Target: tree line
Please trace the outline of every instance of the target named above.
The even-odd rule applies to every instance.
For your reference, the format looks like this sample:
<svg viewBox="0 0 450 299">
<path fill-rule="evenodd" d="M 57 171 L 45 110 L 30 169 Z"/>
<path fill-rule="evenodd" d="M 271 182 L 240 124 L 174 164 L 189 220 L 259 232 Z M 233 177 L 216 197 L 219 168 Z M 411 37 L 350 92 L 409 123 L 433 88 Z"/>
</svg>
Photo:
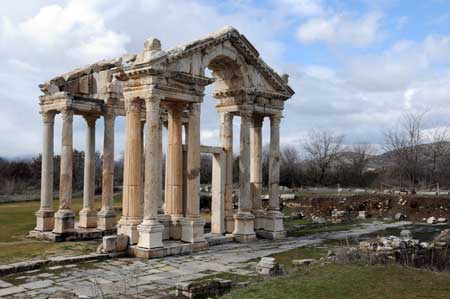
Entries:
<svg viewBox="0 0 450 299">
<path fill-rule="evenodd" d="M 326 131 L 313 131 L 297 145 L 282 145 L 280 156 L 280 185 L 292 188 L 306 186 L 350 187 L 375 188 L 390 185 L 414 191 L 419 188 L 433 190 L 438 182 L 441 187 L 450 187 L 450 130 L 444 126 L 436 126 L 432 129 L 427 129 L 426 113 L 410 113 L 402 116 L 395 127 L 388 129 L 384 134 L 384 143 L 381 149 L 383 153 L 378 154 L 375 146 L 368 143 L 344 144 L 345 136 Z M 39 190 L 41 177 L 41 154 L 31 159 L 9 160 L 0 158 L 0 194 L 16 194 L 28 190 Z M 83 190 L 84 158 L 84 151 L 73 150 L 73 191 L 78 192 Z M 210 184 L 212 177 L 212 163 L 210 155 L 201 155 L 201 183 Z M 101 193 L 102 173 L 102 155 L 96 152 L 96 167 L 95 184 L 97 193 Z M 263 185 L 268 186 L 269 166 L 269 149 L 266 145 L 263 149 Z M 123 158 L 115 162 L 115 186 L 121 186 L 123 182 Z M 55 155 L 54 160 L 54 191 L 59 189 L 59 175 L 60 155 Z M 234 162 L 233 181 L 239 183 L 239 159 L 237 155 Z M 163 161 L 163 178 L 165 172 Z"/>
</svg>

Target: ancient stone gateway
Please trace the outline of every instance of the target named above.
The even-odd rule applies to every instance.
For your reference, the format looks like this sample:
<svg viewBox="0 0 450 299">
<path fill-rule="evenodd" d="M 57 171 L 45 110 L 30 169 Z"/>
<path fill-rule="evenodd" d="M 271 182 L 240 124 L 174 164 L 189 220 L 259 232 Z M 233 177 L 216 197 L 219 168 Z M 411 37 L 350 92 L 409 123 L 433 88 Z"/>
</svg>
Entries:
<svg viewBox="0 0 450 299">
<path fill-rule="evenodd" d="M 231 234 L 237 242 L 251 241 L 258 236 L 274 239 L 284 237 L 283 218 L 279 208 L 279 173 L 280 143 L 279 127 L 284 104 L 294 93 L 288 85 L 288 75 L 281 77 L 260 58 L 258 52 L 245 37 L 233 28 L 228 27 L 205 38 L 164 52 L 158 39 L 150 39 L 145 42 L 143 52 L 136 55 L 127 55 L 108 61 L 102 61 L 51 79 L 40 86 L 43 93 L 40 102 L 44 125 L 43 138 L 41 208 L 36 213 L 37 225 L 30 235 L 52 239 L 96 237 L 117 232 L 128 236 L 130 245 L 142 251 L 164 248 L 166 240 L 178 240 L 202 249 L 207 246 L 199 204 L 200 152 L 214 155 L 213 196 L 213 234 Z M 72 124 L 74 115 L 80 115 L 86 119 L 86 137 L 83 208 L 80 212 L 80 221 L 76 227 L 72 207 L 72 155 L 73 149 Z M 123 193 L 123 215 L 117 224 L 113 207 L 114 143 L 115 117 L 125 116 L 126 122 Z M 221 147 L 200 147 L 200 116 L 205 86 L 214 83 L 214 97 L 217 101 L 216 109 L 220 117 L 220 133 Z M 95 122 L 100 117 L 104 118 L 102 209 L 98 213 L 94 206 Z M 61 162 L 59 197 L 59 209 L 55 212 L 53 206 L 53 126 L 56 113 L 62 115 Z M 264 210 L 261 201 L 262 179 L 262 125 L 265 118 L 270 119 L 269 206 Z M 233 158 L 233 117 L 240 117 L 239 199 L 237 212 L 233 210 L 232 196 Z M 165 123 L 167 127 L 165 209 L 162 211 L 162 131 Z M 213 78 L 205 77 L 205 68 L 212 70 Z M 145 127 L 145 146 L 142 141 Z M 185 140 L 183 141 L 183 125 L 185 130 Z M 141 197 L 145 203 L 141 207 Z"/>
</svg>

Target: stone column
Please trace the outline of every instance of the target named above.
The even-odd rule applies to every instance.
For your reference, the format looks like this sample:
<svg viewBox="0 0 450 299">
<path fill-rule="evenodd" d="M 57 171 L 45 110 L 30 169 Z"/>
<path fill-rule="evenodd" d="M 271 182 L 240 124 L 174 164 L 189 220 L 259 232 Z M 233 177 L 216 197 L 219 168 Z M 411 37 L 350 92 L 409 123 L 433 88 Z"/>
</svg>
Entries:
<svg viewBox="0 0 450 299">
<path fill-rule="evenodd" d="M 223 151 L 222 153 L 213 155 L 212 166 L 212 187 L 211 222 L 211 233 L 216 234 L 223 234 L 227 231 L 225 230 L 224 203 L 225 179 L 226 175 L 225 154 Z"/>
<path fill-rule="evenodd" d="M 186 218 L 181 221 L 182 227 L 182 241 L 194 243 L 201 242 L 205 242 L 204 231 L 204 221 L 201 217 L 200 212 L 200 201 L 199 197 L 200 185 L 200 117 L 201 103 L 191 103 L 189 106 L 189 116 L 188 133 L 186 134 L 187 140 L 187 163 L 186 175 L 187 179 L 186 190 Z"/>
<path fill-rule="evenodd" d="M 73 111 L 69 109 L 63 109 L 61 113 L 63 123 L 62 126 L 62 135 L 61 158 L 60 172 L 59 209 L 55 214 L 55 223 L 53 232 L 59 234 L 72 233 L 74 230 L 75 215 L 71 208 L 72 198 L 72 169 L 73 147 Z"/>
<path fill-rule="evenodd" d="M 233 233 L 235 240 L 239 242 L 248 242 L 257 239 L 254 230 L 254 220 L 255 218 L 250 211 L 252 206 L 251 198 L 250 179 L 250 128 L 252 121 L 252 113 L 247 111 L 241 111 L 240 114 L 241 118 L 240 137 L 239 175 L 240 188 L 239 197 L 239 206 L 237 214 L 234 215 L 235 225 Z"/>
<path fill-rule="evenodd" d="M 125 146 L 124 167 L 123 200 L 123 214 L 119 224 L 118 233 L 128 235 L 130 244 L 136 244 L 138 241 L 138 235 L 137 226 L 142 222 L 141 213 L 141 164 L 142 160 L 141 145 L 141 122 L 140 118 L 141 104 L 141 99 L 135 98 L 125 98 L 126 118 Z"/>
<path fill-rule="evenodd" d="M 146 121 L 147 125 L 146 129 L 145 148 L 145 172 L 144 195 L 144 215 L 143 222 L 138 226 L 139 236 L 138 246 L 148 249 L 162 247 L 163 234 L 164 226 L 159 223 L 158 218 L 158 208 L 160 204 L 162 191 L 162 167 L 160 141 L 162 137 L 160 127 L 160 99 L 157 97 L 150 97 L 145 100 L 146 104 Z"/>
<path fill-rule="evenodd" d="M 86 142 L 84 168 L 84 180 L 83 203 L 83 207 L 79 214 L 80 218 L 79 227 L 82 228 L 95 228 L 97 225 L 97 212 L 95 206 L 94 198 L 95 188 L 95 124 L 98 117 L 96 116 L 84 116 L 87 125 L 86 130 Z"/>
<path fill-rule="evenodd" d="M 261 199 L 262 191 L 262 133 L 263 117 L 259 115 L 255 115 L 251 126 L 250 135 L 250 175 L 252 203 L 252 212 L 255 217 L 255 230 L 264 229 L 264 212 Z"/>
<path fill-rule="evenodd" d="M 279 210 L 279 188 L 280 166 L 280 128 L 281 114 L 277 114 L 270 117 L 270 142 L 269 165 L 269 207 L 265 222 L 265 230 L 268 232 L 267 237 L 274 239 L 283 238 L 286 234 L 283 224 L 283 215 Z"/>
<path fill-rule="evenodd" d="M 35 213 L 36 217 L 36 226 L 35 230 L 40 231 L 49 231 L 53 230 L 54 224 L 53 195 L 54 158 L 54 123 L 55 111 L 42 111 L 43 121 L 43 143 L 41 177 L 41 194 L 40 209 Z"/>
<path fill-rule="evenodd" d="M 232 233 L 234 229 L 233 208 L 233 200 L 232 196 L 233 190 L 233 164 L 234 160 L 233 155 L 233 115 L 229 112 L 220 112 L 220 132 L 221 144 L 224 149 L 225 153 L 225 165 L 224 165 L 226 174 L 225 177 L 224 205 L 224 215 L 225 229 L 226 233 Z"/>
<path fill-rule="evenodd" d="M 114 111 L 107 111 L 104 116 L 104 136 L 103 159 L 102 193 L 102 207 L 100 211 L 97 215 L 98 218 L 97 227 L 102 230 L 112 230 L 116 228 L 116 213 L 113 207 L 114 189 L 114 138 L 115 116 Z"/>
<path fill-rule="evenodd" d="M 163 207 L 167 197 L 167 168 L 168 170 L 167 164 L 167 160 L 168 162 L 167 155 L 165 161 L 165 166 L 166 172 L 164 177 L 165 181 L 164 185 L 165 187 L 164 202 L 161 195 L 159 204 L 158 215 L 158 221 L 164 226 L 163 235 L 163 240 L 167 240 L 170 239 L 170 227 L 171 219 L 170 215 L 166 214 L 166 209 Z M 162 138 L 160 138 L 159 143 L 159 148 L 160 150 L 158 151 L 160 155 L 159 159 L 163 162 L 163 155 Z M 160 122 L 160 136 L 162 136 L 163 126 L 167 125 L 161 117 Z"/>
<path fill-rule="evenodd" d="M 167 104 L 168 116 L 168 127 L 167 164 L 168 170 L 167 168 L 166 207 L 166 213 L 171 216 L 170 237 L 173 239 L 177 240 L 181 239 L 181 224 L 180 222 L 183 217 L 183 166 L 182 135 L 182 114 L 184 109 L 184 105 L 176 104 Z"/>
</svg>

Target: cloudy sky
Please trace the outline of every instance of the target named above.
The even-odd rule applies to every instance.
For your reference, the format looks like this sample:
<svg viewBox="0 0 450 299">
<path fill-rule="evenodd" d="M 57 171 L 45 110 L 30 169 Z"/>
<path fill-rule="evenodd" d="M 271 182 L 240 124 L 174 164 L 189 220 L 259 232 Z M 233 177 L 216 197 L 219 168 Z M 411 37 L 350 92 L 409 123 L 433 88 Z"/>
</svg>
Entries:
<svg viewBox="0 0 450 299">
<path fill-rule="evenodd" d="M 160 38 L 164 50 L 202 37 L 227 25 L 235 27 L 253 43 L 265 61 L 280 73 L 289 73 L 291 86 L 297 94 L 287 102 L 282 125 L 282 143 L 301 147 L 302 139 L 312 130 L 326 130 L 345 135 L 345 143 L 367 142 L 378 144 L 383 143 L 383 131 L 393 126 L 404 112 L 428 109 L 429 128 L 450 124 L 450 1 L 442 0 L 316 0 L 268 0 L 264 1 L 240 0 L 221 1 L 185 0 L 66 0 L 17 0 L 1 2 L 0 10 L 0 156 L 15 157 L 39 153 L 41 148 L 41 118 L 38 112 L 39 83 L 79 66 L 128 53 L 142 51 L 143 41 L 149 37 Z M 218 119 L 214 111 L 214 100 L 208 94 L 202 107 L 202 144 L 218 144 Z M 74 146 L 81 150 L 84 146 L 84 123 L 78 116 L 75 121 Z M 124 120 L 119 119 L 117 129 L 116 147 L 118 155 L 123 149 Z M 59 152 L 60 134 L 60 120 L 56 119 L 55 150 Z M 98 121 L 97 146 L 101 150 L 103 121 Z M 268 142 L 268 121 L 264 129 L 264 142 Z M 238 136 L 239 123 L 236 119 L 235 131 Z"/>
</svg>

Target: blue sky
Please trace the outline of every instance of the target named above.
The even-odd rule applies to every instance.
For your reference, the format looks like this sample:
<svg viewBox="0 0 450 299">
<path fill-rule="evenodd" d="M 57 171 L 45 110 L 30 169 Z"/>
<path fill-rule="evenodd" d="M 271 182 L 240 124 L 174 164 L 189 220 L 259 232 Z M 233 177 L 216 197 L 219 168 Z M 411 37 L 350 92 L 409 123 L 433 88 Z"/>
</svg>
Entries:
<svg viewBox="0 0 450 299">
<path fill-rule="evenodd" d="M 41 119 L 38 112 L 38 84 L 54 76 L 99 60 L 142 51 L 144 40 L 150 37 L 160 38 L 164 50 L 202 37 L 227 25 L 235 27 L 253 43 L 265 61 L 280 73 L 290 73 L 290 84 L 297 94 L 286 105 L 282 127 L 282 143 L 301 148 L 305 138 L 312 130 L 325 130 L 345 135 L 345 144 L 365 142 L 381 145 L 383 141 L 383 131 L 395 125 L 403 113 L 427 110 L 427 129 L 449 125 L 450 115 L 450 1 L 438 0 L 417 1 L 383 0 L 376 1 L 362 0 L 270 0 L 260 1 L 242 0 L 220 1 L 190 0 L 64 0 L 17 0 L 3 3 L 0 7 L 0 95 L 2 106 L 0 113 L 0 156 L 14 157 L 39 153 L 41 148 Z M 218 144 L 218 119 L 214 111 L 214 101 L 208 94 L 202 107 L 202 143 L 212 145 Z M 75 121 L 74 143 L 77 149 L 84 149 L 84 122 L 78 116 Z M 118 156 L 123 149 L 124 120 L 118 120 L 116 144 Z M 97 148 L 102 148 L 102 121 L 98 121 Z M 59 151 L 60 120 L 56 120 L 55 149 Z M 264 128 L 264 142 L 268 142 L 268 122 Z M 239 120 L 234 122 L 236 138 L 239 132 Z"/>
</svg>

